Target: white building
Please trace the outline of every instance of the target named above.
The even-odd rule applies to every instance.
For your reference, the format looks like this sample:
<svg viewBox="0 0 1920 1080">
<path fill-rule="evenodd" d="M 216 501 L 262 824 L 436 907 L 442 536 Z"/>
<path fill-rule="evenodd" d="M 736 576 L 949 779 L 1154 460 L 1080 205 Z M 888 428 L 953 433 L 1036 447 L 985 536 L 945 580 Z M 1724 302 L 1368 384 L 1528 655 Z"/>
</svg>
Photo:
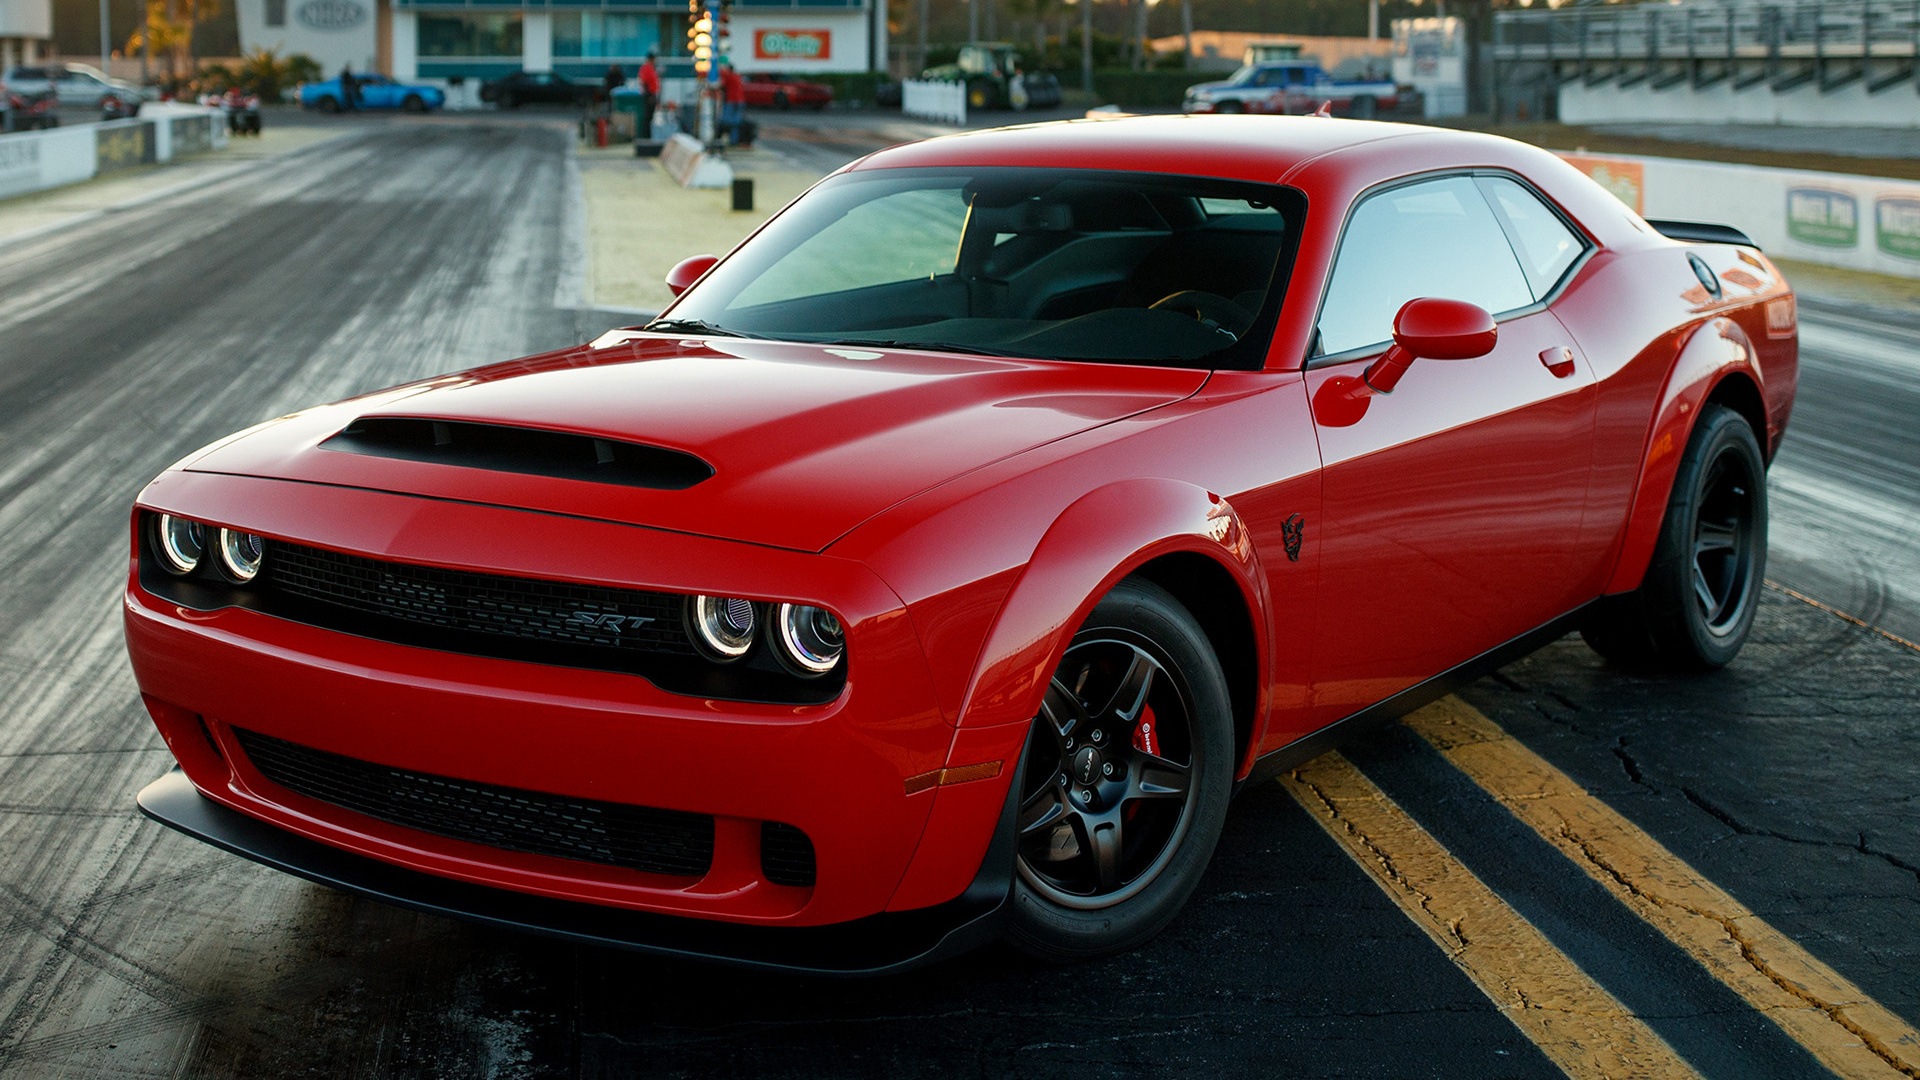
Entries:
<svg viewBox="0 0 1920 1080">
<path fill-rule="evenodd" d="M 554 72 L 596 82 L 611 63 L 621 65 L 630 79 L 650 51 L 664 59 L 685 57 L 688 10 L 685 0 L 604 0 L 592 3 L 480 0 L 460 4 L 427 0 L 235 0 L 243 51 L 266 46 L 283 54 L 304 53 L 317 59 L 330 77 L 345 63 L 359 70 L 381 70 L 398 79 L 467 86 L 518 70 Z M 734 0 L 729 6 L 732 60 L 739 70 L 795 73 L 884 71 L 886 52 L 885 0 Z M 5 5 L 34 0 L 0 0 Z"/>
<path fill-rule="evenodd" d="M 52 45 L 52 0 L 0 0 L 0 74 L 18 64 L 32 62 L 47 54 Z"/>
</svg>

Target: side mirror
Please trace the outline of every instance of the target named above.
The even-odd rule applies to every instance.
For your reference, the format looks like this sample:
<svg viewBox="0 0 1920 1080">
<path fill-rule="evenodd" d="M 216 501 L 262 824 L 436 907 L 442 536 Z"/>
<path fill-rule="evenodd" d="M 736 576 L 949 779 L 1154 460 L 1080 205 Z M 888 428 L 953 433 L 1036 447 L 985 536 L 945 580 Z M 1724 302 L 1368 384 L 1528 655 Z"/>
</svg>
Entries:
<svg viewBox="0 0 1920 1080">
<path fill-rule="evenodd" d="M 698 255 L 681 260 L 666 275 L 665 282 L 674 296 L 678 297 L 718 262 L 718 257 L 711 255 Z"/>
<path fill-rule="evenodd" d="M 1416 358 L 1439 360 L 1471 359 L 1487 355 L 1496 345 L 1498 329 L 1490 314 L 1480 307 L 1467 302 L 1433 298 L 1419 298 L 1407 302 L 1395 317 L 1393 328 L 1394 344 L 1364 372 L 1362 379 L 1375 393 L 1390 393 Z"/>
</svg>

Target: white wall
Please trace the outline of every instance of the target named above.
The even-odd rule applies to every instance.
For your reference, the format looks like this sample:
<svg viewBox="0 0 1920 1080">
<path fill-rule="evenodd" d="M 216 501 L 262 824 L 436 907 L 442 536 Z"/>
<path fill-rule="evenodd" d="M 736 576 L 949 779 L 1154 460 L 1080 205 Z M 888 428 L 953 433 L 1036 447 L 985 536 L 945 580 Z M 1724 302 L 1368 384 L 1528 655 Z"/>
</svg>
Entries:
<svg viewBox="0 0 1920 1080">
<path fill-rule="evenodd" d="M 1727 224 L 1742 230 L 1769 254 L 1827 265 L 1920 279 L 1920 183 L 1862 176 L 1666 159 L 1563 155 L 1588 174 L 1605 167 L 1613 181 L 1606 185 L 1631 206 L 1637 192 L 1640 212 L 1648 218 Z"/>
<path fill-rule="evenodd" d="M 1624 89 L 1608 84 L 1589 87 L 1578 81 L 1562 85 L 1558 92 L 1558 118 L 1573 125 L 1628 121 L 1773 124 L 1820 126 L 1843 123 L 1849 126 L 1884 127 L 1920 127 L 1920 95 L 1911 81 L 1870 96 L 1862 79 L 1823 95 L 1812 82 L 1780 95 L 1762 85 L 1735 92 L 1727 81 L 1697 91 L 1683 85 L 1655 91 L 1645 82 Z"/>
<path fill-rule="evenodd" d="M 266 7 L 269 0 L 236 0 L 235 10 L 243 53 L 264 47 L 286 55 L 302 52 L 319 62 L 326 78 L 336 76 L 342 66 L 350 64 L 356 72 L 377 70 L 377 9 L 375 0 L 284 0 L 284 25 L 277 27 L 266 26 Z"/>
<path fill-rule="evenodd" d="M 730 57 L 739 71 L 774 71 L 801 74 L 808 72 L 858 72 L 868 70 L 871 12 L 863 10 L 844 12 L 822 12 L 804 9 L 781 11 L 756 10 L 749 13 L 736 7 L 731 17 Z M 823 60 L 808 60 L 789 57 L 776 59 L 755 57 L 756 31 L 828 31 L 830 56 Z"/>
<path fill-rule="evenodd" d="M 0 38 L 29 38 L 44 39 L 52 37 L 52 0 L 0 0 Z"/>
<path fill-rule="evenodd" d="M 410 82 L 417 78 L 418 30 L 417 15 L 414 11 L 394 9 L 391 14 L 392 77 L 397 81 Z"/>
<path fill-rule="evenodd" d="M 552 18 L 550 14 L 528 10 L 523 17 L 523 70 L 530 72 L 540 72 L 551 71 L 553 67 L 553 51 Z"/>
</svg>

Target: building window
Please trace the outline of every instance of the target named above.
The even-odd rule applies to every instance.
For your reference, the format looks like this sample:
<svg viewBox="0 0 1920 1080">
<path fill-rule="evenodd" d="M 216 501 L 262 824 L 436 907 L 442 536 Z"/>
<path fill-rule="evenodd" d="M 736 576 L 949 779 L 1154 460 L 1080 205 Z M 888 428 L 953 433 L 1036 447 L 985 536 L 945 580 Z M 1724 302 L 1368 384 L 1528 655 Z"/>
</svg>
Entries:
<svg viewBox="0 0 1920 1080">
<path fill-rule="evenodd" d="M 675 51 L 660 49 L 660 21 L 658 15 L 590 12 L 555 12 L 552 17 L 554 56 L 576 58 L 618 57 L 623 58 L 644 57 L 648 52 Z"/>
<path fill-rule="evenodd" d="M 521 57 L 523 53 L 523 28 L 521 15 L 420 13 L 417 18 L 418 57 Z"/>
<path fill-rule="evenodd" d="M 284 27 L 286 22 L 286 0 L 265 0 L 265 15 L 264 19 L 266 27 L 275 28 Z"/>
</svg>

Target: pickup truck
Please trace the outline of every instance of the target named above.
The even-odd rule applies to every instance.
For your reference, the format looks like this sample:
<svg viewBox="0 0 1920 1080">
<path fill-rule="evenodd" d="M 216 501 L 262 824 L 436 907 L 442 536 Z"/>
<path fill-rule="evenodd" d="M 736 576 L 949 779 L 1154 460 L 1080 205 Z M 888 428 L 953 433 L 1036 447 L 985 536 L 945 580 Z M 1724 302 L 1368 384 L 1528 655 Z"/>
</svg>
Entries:
<svg viewBox="0 0 1920 1080">
<path fill-rule="evenodd" d="M 1244 65 L 1225 81 L 1198 84 L 1187 89 L 1182 109 L 1188 113 L 1263 113 L 1280 114 L 1312 112 L 1329 102 L 1333 113 L 1364 119 L 1398 107 L 1401 89 L 1391 81 L 1337 82 L 1317 64 L 1310 61 L 1290 60 L 1281 62 Z"/>
</svg>

